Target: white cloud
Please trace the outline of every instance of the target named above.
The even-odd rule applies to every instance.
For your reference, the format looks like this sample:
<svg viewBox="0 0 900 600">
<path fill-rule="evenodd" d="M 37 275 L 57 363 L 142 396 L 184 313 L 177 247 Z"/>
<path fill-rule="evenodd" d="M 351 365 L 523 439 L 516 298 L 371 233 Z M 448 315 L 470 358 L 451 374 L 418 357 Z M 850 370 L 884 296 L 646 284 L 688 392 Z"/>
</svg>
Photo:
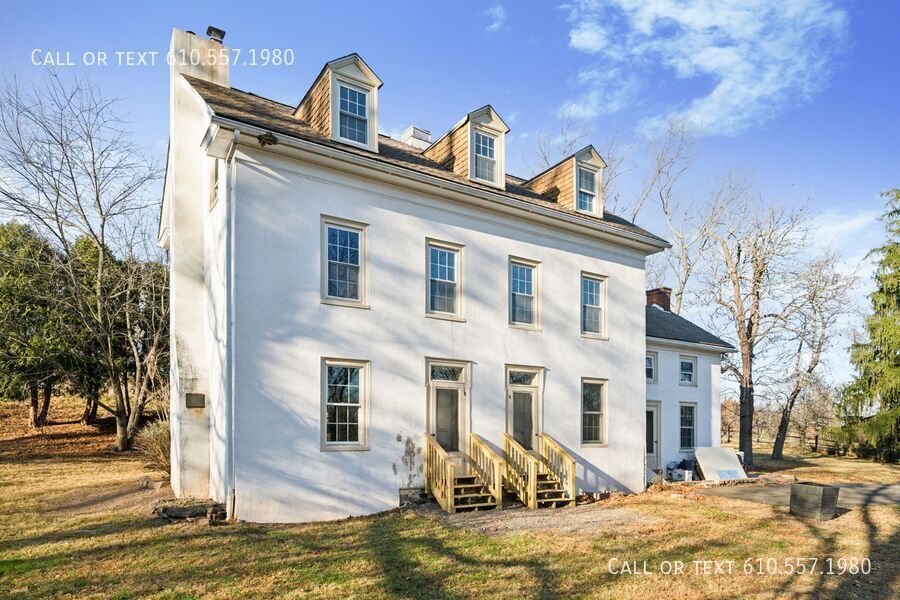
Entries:
<svg viewBox="0 0 900 600">
<path fill-rule="evenodd" d="M 597 57 L 596 62 L 580 71 L 575 82 L 584 91 L 561 106 L 561 112 L 591 116 L 623 110 L 652 86 L 657 88 L 667 77 L 709 85 L 707 92 L 674 101 L 657 114 L 645 115 L 641 127 L 652 130 L 671 117 L 687 120 L 706 134 L 733 135 L 769 120 L 788 107 L 805 102 L 827 83 L 835 54 L 843 47 L 848 27 L 848 14 L 829 3 L 816 0 L 684 0 L 610 0 L 603 2 L 580 0 L 566 6 L 572 27 L 569 33 L 569 47 Z"/>
<path fill-rule="evenodd" d="M 490 22 L 486 28 L 486 31 L 493 33 L 499 31 L 504 25 L 506 18 L 506 12 L 504 7 L 498 2 L 485 11 L 485 15 L 490 19 Z"/>
</svg>

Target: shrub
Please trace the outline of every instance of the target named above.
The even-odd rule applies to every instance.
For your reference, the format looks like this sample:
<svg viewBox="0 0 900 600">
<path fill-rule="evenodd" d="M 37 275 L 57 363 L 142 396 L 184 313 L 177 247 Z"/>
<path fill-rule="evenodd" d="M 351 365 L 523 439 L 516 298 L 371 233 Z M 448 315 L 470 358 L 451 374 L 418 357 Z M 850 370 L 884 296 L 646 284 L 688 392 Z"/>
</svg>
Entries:
<svg viewBox="0 0 900 600">
<path fill-rule="evenodd" d="M 170 431 L 168 419 L 160 419 L 144 425 L 137 434 L 135 440 L 135 446 L 146 458 L 149 464 L 155 468 L 169 472 L 170 468 Z"/>
</svg>

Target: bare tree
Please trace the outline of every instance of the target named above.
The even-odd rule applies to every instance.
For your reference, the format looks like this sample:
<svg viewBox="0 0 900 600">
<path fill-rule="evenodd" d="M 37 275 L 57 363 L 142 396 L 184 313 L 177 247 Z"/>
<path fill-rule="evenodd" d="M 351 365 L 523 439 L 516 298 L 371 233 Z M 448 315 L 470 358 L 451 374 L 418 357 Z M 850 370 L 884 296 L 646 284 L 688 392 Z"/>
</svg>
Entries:
<svg viewBox="0 0 900 600">
<path fill-rule="evenodd" d="M 796 407 L 791 419 L 791 428 L 795 430 L 798 436 L 801 447 L 808 447 L 808 439 L 815 436 L 836 422 L 835 410 L 836 396 L 835 390 L 821 379 L 819 375 L 814 375 L 797 398 Z"/>
<path fill-rule="evenodd" d="M 0 209 L 27 222 L 58 248 L 61 258 L 55 266 L 67 284 L 67 292 L 60 300 L 88 333 L 102 360 L 115 405 L 100 405 L 114 413 L 117 426 L 116 446 L 120 451 L 129 448 L 167 346 L 167 302 L 165 269 L 160 262 L 145 262 L 151 246 L 146 243 L 147 214 L 155 212 L 150 186 L 158 177 L 158 170 L 135 148 L 114 112 L 116 101 L 104 99 L 96 88 L 82 79 L 67 84 L 51 72 L 46 85 L 25 91 L 17 80 L 6 81 L 0 93 Z"/>
<path fill-rule="evenodd" d="M 803 244 L 805 211 L 780 208 L 765 208 L 760 198 L 742 189 L 738 197 L 728 199 L 729 214 L 719 224 L 706 230 L 717 251 L 715 258 L 707 261 L 700 298 L 713 308 L 712 325 L 722 336 L 734 341 L 739 351 L 737 358 L 729 358 L 722 368 L 735 377 L 739 386 L 740 418 L 739 446 L 744 453 L 746 468 L 753 468 L 752 442 L 756 373 L 760 355 L 772 345 L 797 307 L 798 300 L 791 295 L 794 280 L 796 255 Z"/>
<path fill-rule="evenodd" d="M 545 170 L 564 158 L 570 156 L 588 144 L 587 140 L 589 133 L 587 125 L 582 121 L 575 120 L 570 117 L 561 117 L 557 129 L 553 131 L 545 130 L 539 134 L 534 151 L 534 165 L 528 165 L 533 175 Z"/>
<path fill-rule="evenodd" d="M 725 442 L 731 444 L 732 436 L 738 431 L 738 423 L 740 411 L 740 407 L 737 399 L 729 396 L 722 400 L 720 417 L 721 427 L 721 433 L 726 437 Z"/>
<path fill-rule="evenodd" d="M 772 459 L 781 459 L 795 404 L 812 380 L 825 351 L 834 340 L 834 328 L 840 316 L 847 314 L 850 293 L 857 279 L 839 272 L 836 265 L 837 259 L 831 252 L 824 257 L 814 260 L 798 275 L 797 282 L 799 302 L 796 311 L 786 323 L 786 328 L 795 343 L 789 372 L 786 380 L 788 390 L 782 406 L 779 425 L 772 452 Z"/>
</svg>

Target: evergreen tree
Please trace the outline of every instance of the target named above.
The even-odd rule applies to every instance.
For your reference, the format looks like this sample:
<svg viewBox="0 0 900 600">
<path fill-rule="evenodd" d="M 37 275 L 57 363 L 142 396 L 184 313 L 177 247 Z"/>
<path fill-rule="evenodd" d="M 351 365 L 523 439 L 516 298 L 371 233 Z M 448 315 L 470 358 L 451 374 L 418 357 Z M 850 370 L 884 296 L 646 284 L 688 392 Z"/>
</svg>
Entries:
<svg viewBox="0 0 900 600">
<path fill-rule="evenodd" d="M 887 230 L 888 239 L 884 245 L 872 251 L 872 255 L 880 257 L 875 275 L 876 291 L 870 295 L 873 313 L 866 318 L 865 326 L 868 340 L 853 345 L 850 358 L 857 371 L 856 379 L 845 389 L 843 401 L 840 411 L 845 422 L 844 433 L 854 441 L 870 446 L 877 457 L 883 460 L 895 460 L 900 452 L 900 330 L 900 188 L 883 193 L 887 203 L 887 210 L 882 218 Z"/>
</svg>

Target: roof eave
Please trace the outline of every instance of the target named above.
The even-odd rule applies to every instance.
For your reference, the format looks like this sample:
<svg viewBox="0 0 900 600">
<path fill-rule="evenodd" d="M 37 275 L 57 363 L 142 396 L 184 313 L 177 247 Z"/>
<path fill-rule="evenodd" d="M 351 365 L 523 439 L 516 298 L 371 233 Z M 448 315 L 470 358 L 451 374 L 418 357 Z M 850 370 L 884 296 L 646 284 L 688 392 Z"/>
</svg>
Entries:
<svg viewBox="0 0 900 600">
<path fill-rule="evenodd" d="M 476 188 L 457 182 L 447 180 L 402 166 L 391 164 L 328 145 L 292 136 L 288 134 L 279 133 L 279 146 L 283 145 L 299 150 L 337 158 L 347 163 L 406 177 L 428 185 L 435 191 L 446 190 L 485 200 L 526 213 L 531 213 L 584 230 L 589 230 L 615 240 L 621 245 L 632 248 L 645 255 L 651 255 L 671 247 L 669 243 L 654 236 L 620 229 L 606 223 L 596 221 L 580 215 L 564 212 L 510 197 L 484 189 Z M 226 117 L 219 116 L 212 112 L 211 120 L 224 127 L 237 128 L 251 135 L 259 135 L 271 133 L 268 129 Z"/>
</svg>

